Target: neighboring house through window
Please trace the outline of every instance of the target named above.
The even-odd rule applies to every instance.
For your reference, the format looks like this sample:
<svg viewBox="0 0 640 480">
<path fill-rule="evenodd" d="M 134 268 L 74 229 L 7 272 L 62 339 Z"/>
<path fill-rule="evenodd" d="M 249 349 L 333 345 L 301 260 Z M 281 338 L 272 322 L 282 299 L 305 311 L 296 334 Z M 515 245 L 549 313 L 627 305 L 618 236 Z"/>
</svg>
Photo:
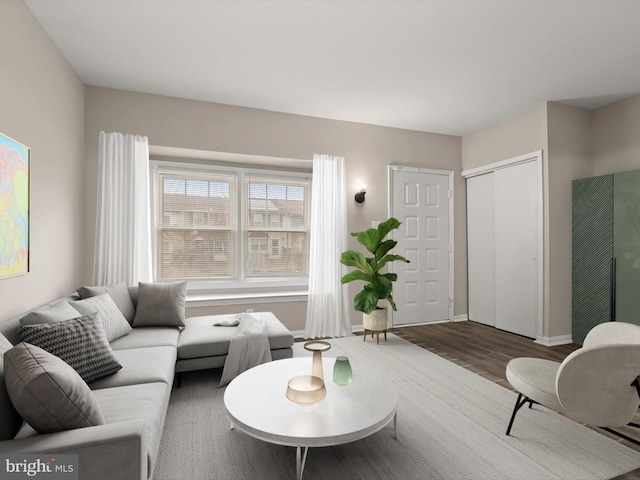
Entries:
<svg viewBox="0 0 640 480">
<path fill-rule="evenodd" d="M 295 172 L 265 171 L 242 168 L 214 168 L 200 165 L 152 161 L 155 193 L 153 201 L 155 230 L 155 276 L 157 280 L 189 279 L 196 288 L 249 284 L 259 286 L 262 282 L 272 287 L 277 284 L 306 285 L 308 275 L 311 175 Z"/>
</svg>

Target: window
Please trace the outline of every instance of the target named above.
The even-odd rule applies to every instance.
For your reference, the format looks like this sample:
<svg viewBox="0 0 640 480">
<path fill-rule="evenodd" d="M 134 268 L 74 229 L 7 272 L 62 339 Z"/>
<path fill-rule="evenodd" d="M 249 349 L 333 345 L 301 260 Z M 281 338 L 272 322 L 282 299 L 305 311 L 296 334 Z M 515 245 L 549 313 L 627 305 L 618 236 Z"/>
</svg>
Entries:
<svg viewBox="0 0 640 480">
<path fill-rule="evenodd" d="M 154 213 L 156 235 L 155 246 L 155 279 L 186 279 L 217 282 L 221 284 L 268 281 L 271 286 L 274 281 L 297 278 L 295 284 L 301 284 L 300 277 L 308 277 L 310 206 L 310 175 L 287 172 L 273 172 L 243 169 L 207 169 L 199 165 L 182 165 L 153 162 L 155 186 Z"/>
</svg>

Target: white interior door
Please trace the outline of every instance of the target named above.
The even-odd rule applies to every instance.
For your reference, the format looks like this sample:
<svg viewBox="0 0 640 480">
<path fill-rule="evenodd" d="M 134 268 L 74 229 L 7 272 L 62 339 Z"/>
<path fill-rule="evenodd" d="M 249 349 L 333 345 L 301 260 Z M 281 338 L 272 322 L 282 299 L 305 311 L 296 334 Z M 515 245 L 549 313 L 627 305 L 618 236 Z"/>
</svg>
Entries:
<svg viewBox="0 0 640 480">
<path fill-rule="evenodd" d="M 468 178 L 466 183 L 467 193 L 467 224 L 468 246 L 468 319 L 474 321 L 488 325 L 495 326 L 495 268 L 494 245 L 495 240 L 494 203 L 494 172 Z"/>
<path fill-rule="evenodd" d="M 393 326 L 433 322 L 450 319 L 450 190 L 450 175 L 446 172 L 439 174 L 408 168 L 391 170 L 392 205 L 390 214 L 402 222 L 400 228 L 393 232 L 393 237 L 398 243 L 393 252 L 406 257 L 411 263 L 395 262 L 392 267 L 394 272 L 398 274 L 398 279 L 394 286 L 393 296 L 399 311 L 391 313 Z"/>
<path fill-rule="evenodd" d="M 536 339 L 539 310 L 538 259 L 539 252 L 540 206 L 539 166 L 537 162 L 529 162 L 494 170 L 495 223 L 495 311 L 495 327 Z"/>
</svg>

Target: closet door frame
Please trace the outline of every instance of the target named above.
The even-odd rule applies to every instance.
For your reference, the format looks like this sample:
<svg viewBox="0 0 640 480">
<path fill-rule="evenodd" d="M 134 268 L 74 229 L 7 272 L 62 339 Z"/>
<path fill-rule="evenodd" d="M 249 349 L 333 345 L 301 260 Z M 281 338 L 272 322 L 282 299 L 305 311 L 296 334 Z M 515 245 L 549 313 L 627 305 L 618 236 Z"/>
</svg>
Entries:
<svg viewBox="0 0 640 480">
<path fill-rule="evenodd" d="M 465 179 L 484 174 L 490 173 L 503 168 L 507 168 L 521 163 L 535 162 L 537 175 L 536 179 L 538 190 L 538 217 L 537 260 L 537 305 L 538 305 L 536 330 L 537 330 L 536 341 L 538 344 L 543 335 L 544 327 L 543 323 L 544 309 L 544 268 L 545 260 L 543 256 L 544 248 L 544 221 L 543 198 L 543 154 L 542 150 L 532 152 L 483 166 L 463 171 L 462 175 Z"/>
</svg>

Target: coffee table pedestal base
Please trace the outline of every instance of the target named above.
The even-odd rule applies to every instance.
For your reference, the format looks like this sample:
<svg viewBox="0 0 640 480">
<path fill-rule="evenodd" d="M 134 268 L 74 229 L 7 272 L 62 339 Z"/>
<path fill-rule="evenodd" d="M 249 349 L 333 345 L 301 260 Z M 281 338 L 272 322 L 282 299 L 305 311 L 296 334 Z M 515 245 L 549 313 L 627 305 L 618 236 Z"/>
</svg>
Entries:
<svg viewBox="0 0 640 480">
<path fill-rule="evenodd" d="M 309 448 L 308 446 L 302 446 L 298 445 L 296 448 L 296 480 L 302 480 L 305 465 Z M 392 438 L 397 439 L 397 411 L 393 417 L 391 422 L 389 422 L 393 425 L 389 428 L 392 430 Z"/>
</svg>

